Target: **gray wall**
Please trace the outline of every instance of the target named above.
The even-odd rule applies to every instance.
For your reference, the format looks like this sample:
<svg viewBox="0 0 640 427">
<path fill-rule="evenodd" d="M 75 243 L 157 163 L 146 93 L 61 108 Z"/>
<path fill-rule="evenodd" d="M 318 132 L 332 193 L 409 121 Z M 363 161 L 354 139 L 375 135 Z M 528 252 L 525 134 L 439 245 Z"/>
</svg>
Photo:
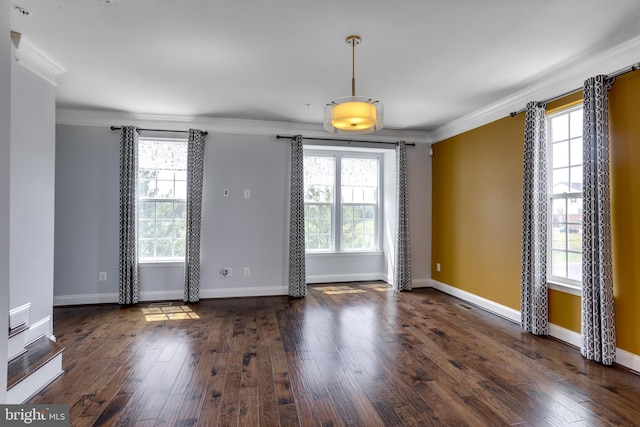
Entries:
<svg viewBox="0 0 640 427">
<path fill-rule="evenodd" d="M 33 334 L 37 335 L 41 333 L 52 335 L 54 238 L 55 122 L 55 86 L 25 68 L 13 60 L 11 72 L 11 126 L 10 239 L 10 308 L 15 308 L 27 303 L 31 303 L 30 320 Z M 46 321 L 48 325 L 42 323 L 40 329 L 33 329 L 34 324 Z M 29 335 L 26 340 L 37 338 Z"/>
<path fill-rule="evenodd" d="M 288 168 L 289 146 L 288 141 L 275 139 L 273 135 L 256 135 L 209 132 L 205 153 L 205 181 L 203 191 L 203 213 L 201 241 L 201 298 L 285 294 L 287 282 L 288 188 Z M 105 127 L 58 125 L 56 135 L 56 218 L 54 304 L 92 303 L 117 301 L 118 263 L 118 158 L 119 134 Z M 141 264 L 141 299 L 146 300 L 181 299 L 184 267 L 179 264 Z M 362 263 L 373 262 L 376 274 L 384 269 L 384 260 L 369 256 L 354 262 L 353 258 L 342 257 L 326 264 L 322 273 L 357 281 L 361 271 L 374 269 Z M 420 194 L 415 201 L 418 211 L 429 202 Z M 225 267 L 232 267 L 233 275 L 225 278 L 218 272 Z M 107 282 L 98 282 L 99 271 L 107 271 Z M 415 238 L 419 242 L 431 242 L 428 234 Z M 418 159 L 414 165 L 420 170 L 427 161 Z M 243 276 L 243 267 L 251 268 L 251 276 Z M 426 173 L 431 174 L 429 170 L 415 172 L 419 179 Z M 416 253 L 418 258 L 429 255 L 421 249 Z M 419 265 L 429 265 L 429 259 L 417 260 Z M 251 190 L 251 198 L 243 197 L 244 190 Z M 225 189 L 229 190 L 229 197 L 222 196 Z"/>
<path fill-rule="evenodd" d="M 0 38 L 0 331 L 8 331 L 9 305 L 9 252 L 10 216 L 10 131 L 11 127 L 10 116 L 11 70 L 11 54 L 10 39 L 6 37 L 10 30 L 9 19 L 10 2 L 6 0 L 0 0 L 0 33 L 5 36 Z M 3 332 L 0 336 L 0 403 L 6 403 L 6 398 L 8 343 L 8 337 Z"/>
</svg>

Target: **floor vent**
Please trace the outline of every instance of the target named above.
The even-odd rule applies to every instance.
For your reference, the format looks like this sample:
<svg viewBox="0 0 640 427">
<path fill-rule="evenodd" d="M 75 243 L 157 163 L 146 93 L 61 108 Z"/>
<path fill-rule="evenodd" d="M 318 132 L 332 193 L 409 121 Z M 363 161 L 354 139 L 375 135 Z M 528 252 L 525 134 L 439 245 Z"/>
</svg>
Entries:
<svg viewBox="0 0 640 427">
<path fill-rule="evenodd" d="M 167 307 L 172 306 L 173 303 L 171 302 L 161 302 L 157 303 L 151 303 L 150 302 L 149 307 Z"/>
<path fill-rule="evenodd" d="M 456 304 L 459 306 L 467 310 L 471 310 L 474 308 L 470 306 L 462 303 L 459 304 Z"/>
</svg>

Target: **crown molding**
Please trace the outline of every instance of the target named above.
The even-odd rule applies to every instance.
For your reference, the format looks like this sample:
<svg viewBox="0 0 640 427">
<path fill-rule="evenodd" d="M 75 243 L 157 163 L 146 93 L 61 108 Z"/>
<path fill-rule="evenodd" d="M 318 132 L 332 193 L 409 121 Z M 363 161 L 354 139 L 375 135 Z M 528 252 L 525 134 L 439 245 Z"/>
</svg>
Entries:
<svg viewBox="0 0 640 427">
<path fill-rule="evenodd" d="M 294 135 L 301 134 L 307 137 L 315 137 L 332 138 L 323 128 L 322 125 L 286 122 L 234 119 L 197 116 L 196 117 L 184 116 L 155 115 L 113 111 L 89 110 L 57 108 L 56 113 L 56 123 L 62 125 L 105 127 L 125 125 L 131 125 L 143 128 L 164 128 L 173 130 L 186 131 L 191 128 L 195 128 L 212 133 L 246 134 L 257 135 L 273 135 L 277 134 Z M 428 144 L 432 142 L 430 134 L 425 132 L 384 129 L 374 134 L 355 136 L 351 138 L 338 137 L 334 139 L 350 139 L 354 141 L 363 140 L 385 142 L 393 142 L 402 141 Z"/>
<path fill-rule="evenodd" d="M 438 142 L 494 121 L 508 116 L 511 112 L 520 110 L 526 106 L 527 102 L 548 99 L 563 93 L 580 89 L 587 78 L 600 74 L 611 74 L 637 63 L 640 59 L 640 37 L 636 37 L 609 50 L 597 55 L 588 54 L 556 67 L 546 73 L 534 84 L 526 88 L 472 113 L 451 122 L 434 130 L 431 134 L 433 142 Z"/>
<path fill-rule="evenodd" d="M 46 80 L 56 86 L 56 76 L 67 70 L 64 66 L 32 41 L 23 35 L 19 35 L 16 50 L 16 59 L 20 64 Z"/>
</svg>

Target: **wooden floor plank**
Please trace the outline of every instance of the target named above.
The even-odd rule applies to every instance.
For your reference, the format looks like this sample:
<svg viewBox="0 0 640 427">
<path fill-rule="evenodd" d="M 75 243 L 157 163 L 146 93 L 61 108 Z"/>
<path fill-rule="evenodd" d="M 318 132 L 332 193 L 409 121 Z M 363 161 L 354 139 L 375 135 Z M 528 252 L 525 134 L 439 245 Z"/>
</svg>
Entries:
<svg viewBox="0 0 640 427">
<path fill-rule="evenodd" d="M 107 305 L 54 308 L 54 332 L 65 351 L 63 358 L 64 375 L 35 396 L 30 403 L 70 405 L 71 426 L 129 425 L 142 427 L 211 426 L 441 426 L 634 425 L 640 418 L 640 377 L 624 368 L 603 366 L 582 358 L 578 349 L 555 340 L 524 333 L 518 325 L 494 315 L 430 288 L 398 293 L 378 281 L 310 286 L 307 298 L 271 297 L 203 300 L 196 304 L 173 303 L 174 309 L 187 309 L 196 315 L 189 319 L 152 321 L 144 315 L 149 304 L 127 307 Z"/>
</svg>

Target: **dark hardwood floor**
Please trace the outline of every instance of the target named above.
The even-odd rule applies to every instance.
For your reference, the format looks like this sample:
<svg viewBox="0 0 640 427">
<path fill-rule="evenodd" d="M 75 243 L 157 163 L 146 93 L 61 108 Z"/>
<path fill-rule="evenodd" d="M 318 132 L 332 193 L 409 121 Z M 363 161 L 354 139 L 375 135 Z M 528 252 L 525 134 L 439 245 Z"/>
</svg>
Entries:
<svg viewBox="0 0 640 427">
<path fill-rule="evenodd" d="M 55 334 L 64 348 L 64 375 L 29 402 L 70 404 L 71 425 L 174 426 L 357 426 L 497 426 L 501 425 L 560 426 L 640 425 L 640 377 L 619 367 L 605 367 L 582 358 L 577 349 L 557 341 L 522 333 L 519 326 L 430 288 L 397 294 L 381 283 L 352 283 L 310 287 L 306 299 L 275 297 L 205 300 L 197 304 L 151 305 L 147 303 L 132 307 L 110 305 L 55 308 Z"/>
</svg>

